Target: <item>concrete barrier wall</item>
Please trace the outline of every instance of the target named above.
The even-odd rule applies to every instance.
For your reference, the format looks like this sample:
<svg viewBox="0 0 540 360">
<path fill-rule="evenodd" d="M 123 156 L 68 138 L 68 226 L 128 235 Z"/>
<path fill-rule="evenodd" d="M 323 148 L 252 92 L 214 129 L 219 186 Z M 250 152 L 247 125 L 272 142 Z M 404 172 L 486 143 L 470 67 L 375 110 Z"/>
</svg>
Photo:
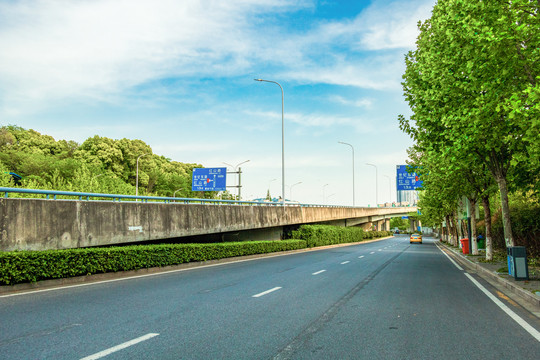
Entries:
<svg viewBox="0 0 540 360">
<path fill-rule="evenodd" d="M 0 202 L 0 251 L 61 249 L 119 244 L 143 241 L 256 229 L 272 228 L 298 224 L 330 222 L 342 222 L 346 226 L 371 221 L 372 216 L 378 218 L 394 216 L 414 211 L 414 208 L 335 208 L 259 206 L 227 205 L 207 205 L 164 203 L 44 200 L 38 199 L 18 199 L 2 198 Z"/>
</svg>

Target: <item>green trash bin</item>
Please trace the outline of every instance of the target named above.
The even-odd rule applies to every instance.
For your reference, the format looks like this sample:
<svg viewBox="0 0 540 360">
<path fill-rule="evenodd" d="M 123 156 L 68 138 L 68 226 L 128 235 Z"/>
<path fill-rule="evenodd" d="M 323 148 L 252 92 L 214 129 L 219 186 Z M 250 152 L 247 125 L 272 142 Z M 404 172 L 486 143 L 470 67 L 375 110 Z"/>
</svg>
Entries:
<svg viewBox="0 0 540 360">
<path fill-rule="evenodd" d="M 485 249 L 485 239 L 483 237 L 480 237 L 477 239 L 478 249 Z"/>
</svg>

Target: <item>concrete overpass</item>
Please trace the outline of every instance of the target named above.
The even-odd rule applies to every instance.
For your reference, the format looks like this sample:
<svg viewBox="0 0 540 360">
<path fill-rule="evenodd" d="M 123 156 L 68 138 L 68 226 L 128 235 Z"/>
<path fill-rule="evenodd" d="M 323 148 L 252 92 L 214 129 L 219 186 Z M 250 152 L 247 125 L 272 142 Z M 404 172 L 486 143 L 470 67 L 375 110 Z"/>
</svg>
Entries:
<svg viewBox="0 0 540 360">
<path fill-rule="evenodd" d="M 276 240 L 282 238 L 283 232 L 303 224 L 329 224 L 343 226 L 361 226 L 365 229 L 370 229 L 374 226 L 379 230 L 389 230 L 390 218 L 416 211 L 416 207 L 391 207 L 381 208 L 345 207 L 293 204 L 281 206 L 249 202 L 151 197 L 143 197 L 4 188 L 0 188 L 0 193 L 5 192 L 5 197 L 0 199 L 0 251 L 63 249 L 133 243 L 204 235 L 208 241 Z M 14 192 L 31 193 L 35 196 L 46 196 L 50 199 L 14 198 Z M 62 197 L 71 199 L 58 199 Z"/>
</svg>

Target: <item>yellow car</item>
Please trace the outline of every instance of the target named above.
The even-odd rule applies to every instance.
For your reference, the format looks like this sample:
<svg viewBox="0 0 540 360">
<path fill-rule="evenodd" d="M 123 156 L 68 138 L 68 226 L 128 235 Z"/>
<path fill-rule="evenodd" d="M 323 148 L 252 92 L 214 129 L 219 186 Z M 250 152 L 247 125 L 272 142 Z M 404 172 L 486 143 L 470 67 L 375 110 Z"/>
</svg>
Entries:
<svg viewBox="0 0 540 360">
<path fill-rule="evenodd" d="M 418 243 L 422 244 L 422 235 L 418 234 L 411 234 L 410 239 L 410 243 Z"/>
</svg>

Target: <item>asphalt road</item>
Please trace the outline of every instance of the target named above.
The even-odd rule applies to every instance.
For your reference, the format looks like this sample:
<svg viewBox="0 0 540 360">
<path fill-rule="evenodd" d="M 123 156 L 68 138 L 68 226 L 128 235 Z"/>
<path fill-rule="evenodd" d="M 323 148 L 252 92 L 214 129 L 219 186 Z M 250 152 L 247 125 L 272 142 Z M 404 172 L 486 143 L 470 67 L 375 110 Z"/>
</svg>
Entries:
<svg viewBox="0 0 540 360">
<path fill-rule="evenodd" d="M 408 237 L 400 236 L 377 242 L 260 259 L 92 285 L 12 296 L 0 296 L 0 359 L 353 359 L 538 359 L 540 355 L 540 339 L 534 332 L 540 330 L 540 322 L 516 304 L 500 299 L 526 325 L 521 325 L 500 308 L 439 250 L 432 239 L 424 239 L 424 244 L 409 244 Z M 495 293 L 488 283 L 473 276 L 482 286 Z"/>
</svg>

